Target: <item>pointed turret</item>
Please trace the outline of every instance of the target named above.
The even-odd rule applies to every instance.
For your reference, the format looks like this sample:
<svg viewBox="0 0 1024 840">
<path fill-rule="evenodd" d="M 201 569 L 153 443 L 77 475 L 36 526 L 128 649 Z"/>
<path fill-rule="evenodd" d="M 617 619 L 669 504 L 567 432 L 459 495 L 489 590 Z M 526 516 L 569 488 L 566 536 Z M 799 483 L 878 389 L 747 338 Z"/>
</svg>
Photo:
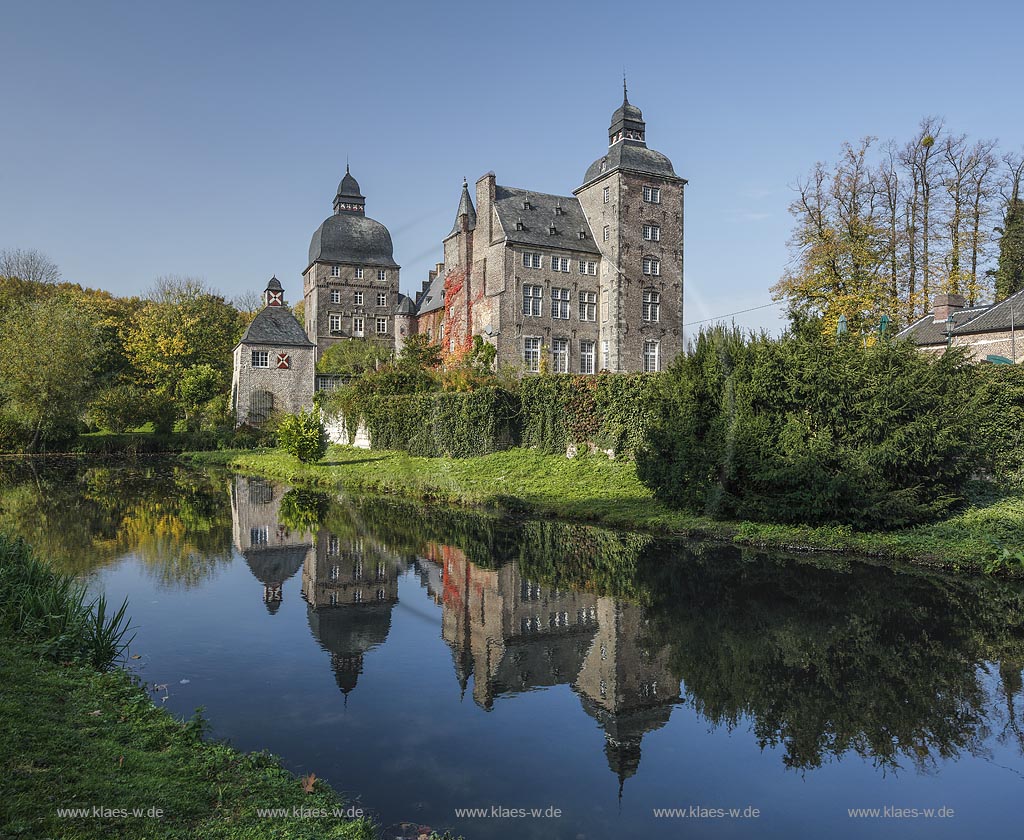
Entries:
<svg viewBox="0 0 1024 840">
<path fill-rule="evenodd" d="M 463 188 L 455 220 L 453 227 L 448 236 L 451 236 L 457 233 L 474 229 L 476 225 L 476 211 L 468 187 L 468 181 L 464 178 Z"/>
</svg>

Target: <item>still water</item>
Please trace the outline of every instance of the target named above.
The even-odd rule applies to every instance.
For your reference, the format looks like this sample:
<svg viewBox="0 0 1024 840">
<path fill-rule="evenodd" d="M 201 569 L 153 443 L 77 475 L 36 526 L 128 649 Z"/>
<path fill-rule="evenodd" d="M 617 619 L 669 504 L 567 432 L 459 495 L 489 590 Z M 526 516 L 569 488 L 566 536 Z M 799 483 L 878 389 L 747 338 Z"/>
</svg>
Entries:
<svg viewBox="0 0 1024 840">
<path fill-rule="evenodd" d="M 389 500 L 301 492 L 258 479 L 142 461 L 128 466 L 17 466 L 0 470 L 0 526 L 25 536 L 63 568 L 80 574 L 117 601 L 127 596 L 137 633 L 132 664 L 164 706 L 182 717 L 201 707 L 213 735 L 246 750 L 270 750 L 296 773 L 315 772 L 391 828 L 405 821 L 478 838 L 817 837 L 960 837 L 1017 830 L 1024 779 L 1024 585 L 816 556 L 783 556 L 546 521 L 516 521 Z M 879 809 L 879 817 L 850 816 L 860 808 Z M 476 809 L 487 816 L 459 816 L 457 809 Z M 658 816 L 659 809 L 682 809 L 682 816 Z"/>
</svg>

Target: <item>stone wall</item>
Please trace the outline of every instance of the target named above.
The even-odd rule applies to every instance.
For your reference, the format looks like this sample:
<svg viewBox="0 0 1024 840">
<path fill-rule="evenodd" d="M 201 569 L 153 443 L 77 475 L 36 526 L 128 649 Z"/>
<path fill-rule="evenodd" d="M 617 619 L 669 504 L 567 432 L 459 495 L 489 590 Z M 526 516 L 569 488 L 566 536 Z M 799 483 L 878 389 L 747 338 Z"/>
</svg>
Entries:
<svg viewBox="0 0 1024 840">
<path fill-rule="evenodd" d="M 312 408 L 315 379 L 315 348 L 311 347 L 239 344 L 234 351 L 232 394 L 236 420 L 239 424 L 249 422 L 254 400 L 254 392 L 265 391 L 273 394 L 273 410 L 290 413 Z M 253 368 L 252 363 L 252 350 L 268 350 L 271 366 L 267 368 Z M 288 353 L 290 368 L 280 369 L 274 365 L 275 355 L 279 352 Z"/>
</svg>

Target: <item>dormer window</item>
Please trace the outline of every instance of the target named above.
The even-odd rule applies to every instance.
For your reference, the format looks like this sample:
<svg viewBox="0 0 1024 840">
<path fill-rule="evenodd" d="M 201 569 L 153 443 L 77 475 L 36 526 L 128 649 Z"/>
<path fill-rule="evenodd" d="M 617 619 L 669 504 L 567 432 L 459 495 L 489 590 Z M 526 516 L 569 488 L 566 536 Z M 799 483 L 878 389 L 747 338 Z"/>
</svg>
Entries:
<svg viewBox="0 0 1024 840">
<path fill-rule="evenodd" d="M 557 204 L 554 209 L 555 215 L 563 215 L 563 209 L 561 205 Z"/>
<path fill-rule="evenodd" d="M 523 222 L 521 218 L 518 218 L 516 224 L 516 229 L 517 231 L 521 231 L 525 229 L 524 223 Z"/>
<path fill-rule="evenodd" d="M 586 233 L 585 229 L 581 228 L 578 234 L 579 239 L 582 240 L 586 239 Z"/>
<path fill-rule="evenodd" d="M 557 233 L 557 229 L 554 223 L 552 222 L 549 226 L 549 235 L 556 235 Z"/>
<path fill-rule="evenodd" d="M 529 199 L 524 199 L 523 204 L 523 209 L 526 210 L 530 210 L 533 208 Z"/>
</svg>

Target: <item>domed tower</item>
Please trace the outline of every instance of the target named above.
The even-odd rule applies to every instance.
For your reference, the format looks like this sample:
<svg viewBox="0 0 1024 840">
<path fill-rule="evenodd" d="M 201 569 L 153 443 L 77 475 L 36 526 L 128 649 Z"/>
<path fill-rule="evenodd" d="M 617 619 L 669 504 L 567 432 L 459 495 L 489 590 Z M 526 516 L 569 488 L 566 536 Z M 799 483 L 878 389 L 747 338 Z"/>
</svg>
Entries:
<svg viewBox="0 0 1024 840">
<path fill-rule="evenodd" d="M 581 186 L 574 192 L 583 207 L 602 255 L 600 282 L 600 341 L 598 369 L 614 371 L 662 371 L 682 349 L 684 190 L 687 181 L 677 175 L 669 158 L 646 145 L 646 126 L 641 109 L 629 102 L 624 80 L 622 103 L 613 113 L 608 131 L 608 151 L 588 167 Z"/>
<path fill-rule="evenodd" d="M 397 332 L 393 315 L 399 303 L 399 265 L 394 261 L 391 235 L 385 226 L 365 215 L 365 199 L 356 180 L 346 166 L 346 173 L 339 184 L 333 204 L 334 212 L 316 230 L 310 242 L 308 265 L 304 273 L 305 329 L 310 340 L 316 344 L 318 359 L 327 348 L 338 341 L 351 340 L 378 341 L 394 348 Z"/>
</svg>

